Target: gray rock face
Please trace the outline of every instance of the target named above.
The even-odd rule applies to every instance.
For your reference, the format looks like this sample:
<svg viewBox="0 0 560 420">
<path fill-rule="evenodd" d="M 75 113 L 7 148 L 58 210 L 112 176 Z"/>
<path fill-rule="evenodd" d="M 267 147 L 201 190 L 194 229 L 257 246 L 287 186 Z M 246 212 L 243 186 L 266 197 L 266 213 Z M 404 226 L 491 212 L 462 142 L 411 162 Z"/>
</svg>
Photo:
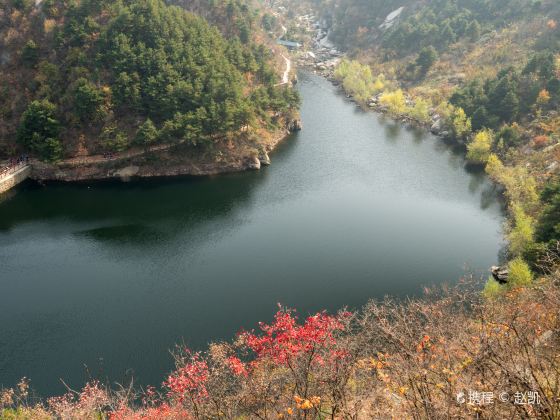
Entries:
<svg viewBox="0 0 560 420">
<path fill-rule="evenodd" d="M 441 134 L 443 126 L 442 120 L 441 119 L 437 119 L 432 125 L 430 129 L 431 133 L 436 135 Z"/>
<path fill-rule="evenodd" d="M 255 157 L 250 159 L 248 165 L 247 164 L 247 169 L 254 170 L 260 170 L 261 166 L 261 162 L 258 157 Z"/>
<path fill-rule="evenodd" d="M 509 272 L 507 268 L 508 267 L 503 267 L 493 266 L 490 271 L 493 277 L 497 282 L 501 284 L 505 284 L 508 282 Z"/>
<path fill-rule="evenodd" d="M 259 159 L 261 166 L 268 166 L 271 164 L 271 160 L 267 152 L 262 152 L 259 157 Z"/>
<path fill-rule="evenodd" d="M 300 120 L 299 119 L 295 119 L 291 121 L 288 126 L 288 130 L 291 132 L 301 131 L 302 129 L 302 124 Z"/>
<path fill-rule="evenodd" d="M 131 178 L 138 174 L 138 173 L 140 169 L 138 166 L 128 166 L 116 172 L 115 172 L 113 176 L 116 177 L 120 178 L 122 181 L 127 182 L 131 180 Z"/>
</svg>

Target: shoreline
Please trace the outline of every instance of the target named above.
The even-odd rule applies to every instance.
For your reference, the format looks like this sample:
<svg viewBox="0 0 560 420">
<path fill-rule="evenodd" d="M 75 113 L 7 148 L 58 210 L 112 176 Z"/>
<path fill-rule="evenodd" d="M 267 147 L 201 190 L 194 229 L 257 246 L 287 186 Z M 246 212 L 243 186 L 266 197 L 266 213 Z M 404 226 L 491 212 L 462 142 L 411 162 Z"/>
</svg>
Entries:
<svg viewBox="0 0 560 420">
<path fill-rule="evenodd" d="M 149 153 L 142 154 L 137 156 L 104 162 L 78 165 L 65 163 L 51 164 L 34 160 L 31 163 L 32 169 L 29 179 L 38 182 L 60 182 L 65 183 L 113 180 L 127 182 L 134 179 L 167 178 L 186 176 L 207 176 L 255 170 L 260 170 L 262 166 L 267 166 L 271 164 L 268 154 L 273 152 L 280 143 L 289 138 L 292 134 L 300 129 L 301 124 L 299 117 L 290 121 L 285 128 L 277 131 L 272 138 L 264 143 L 262 151 L 256 156 L 245 154 L 235 156 L 225 157 L 223 161 L 198 160 L 185 158 L 185 160 L 173 162 L 173 147 L 160 152 L 163 159 L 154 164 L 147 164 L 143 161 L 148 157 Z M 165 156 L 169 152 L 167 162 Z"/>
<path fill-rule="evenodd" d="M 334 76 L 333 72 L 321 70 L 311 64 L 305 64 L 301 67 L 323 78 L 329 82 L 348 98 L 347 99 L 355 104 L 365 112 L 370 112 L 390 118 L 394 121 L 399 123 L 404 127 L 412 127 L 424 130 L 428 133 L 443 140 L 450 139 L 445 135 L 445 130 L 434 132 L 434 125 L 441 119 L 433 119 L 433 116 L 437 113 L 430 113 L 431 122 L 429 123 L 415 119 L 405 114 L 397 115 L 391 113 L 386 109 L 374 102 L 360 102 L 355 99 Z M 411 100 L 408 96 L 406 100 Z"/>
</svg>

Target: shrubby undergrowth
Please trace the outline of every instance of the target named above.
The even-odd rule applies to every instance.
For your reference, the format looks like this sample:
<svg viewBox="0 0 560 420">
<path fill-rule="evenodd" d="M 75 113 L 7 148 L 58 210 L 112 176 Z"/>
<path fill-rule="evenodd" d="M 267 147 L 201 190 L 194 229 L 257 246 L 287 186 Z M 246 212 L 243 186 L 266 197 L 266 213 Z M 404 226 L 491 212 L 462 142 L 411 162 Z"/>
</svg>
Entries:
<svg viewBox="0 0 560 420">
<path fill-rule="evenodd" d="M 181 419 L 311 419 L 430 418 L 557 418 L 560 414 L 560 361 L 558 357 L 560 330 L 558 311 L 560 304 L 560 274 L 557 270 L 558 256 L 550 255 L 545 265 L 552 273 L 528 285 L 524 278 L 524 269 L 511 268 L 512 272 L 519 271 L 520 281 L 499 292 L 482 297 L 477 286 L 469 282 L 450 288 L 427 290 L 425 296 L 417 299 L 373 301 L 357 312 L 342 311 L 332 316 L 323 312 L 299 320 L 295 311 L 280 307 L 271 324 L 261 323 L 256 331 L 243 332 L 232 342 L 212 344 L 206 352 L 193 352 L 180 347 L 176 353 L 176 368 L 163 383 L 160 389 L 149 387 L 143 391 L 128 389 L 111 390 L 96 382 L 88 383 L 83 390 L 34 404 L 28 400 L 29 383 L 24 379 L 16 388 L 2 391 L 0 400 L 2 417 L 7 419 L 38 418 Z M 482 401 L 474 397 L 493 393 L 495 399 Z M 520 403 L 521 396 L 531 396 L 533 403 Z"/>
</svg>

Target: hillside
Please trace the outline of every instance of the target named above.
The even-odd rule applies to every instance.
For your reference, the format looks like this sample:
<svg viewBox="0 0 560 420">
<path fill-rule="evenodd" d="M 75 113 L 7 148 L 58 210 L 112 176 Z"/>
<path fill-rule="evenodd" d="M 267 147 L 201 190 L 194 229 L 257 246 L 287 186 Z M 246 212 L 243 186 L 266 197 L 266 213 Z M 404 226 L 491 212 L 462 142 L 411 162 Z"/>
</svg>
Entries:
<svg viewBox="0 0 560 420">
<path fill-rule="evenodd" d="M 504 233 L 507 244 L 501 263 L 486 279 L 463 279 L 456 285 L 428 289 L 418 298 L 372 300 L 360 309 L 298 317 L 295 311 L 280 305 L 272 321 L 196 352 L 180 345 L 174 350 L 175 368 L 170 373 L 162 372 L 162 383 L 143 389 L 91 381 L 82 388 L 45 401 L 34 397 L 28 378 L 9 389 L 0 389 L 0 418 L 13 419 L 318 419 L 560 419 L 560 2 L 551 0 L 268 0 L 276 14 L 256 10 L 257 4 L 237 1 L 174 0 L 175 8 L 156 0 L 56 2 L 44 0 L 41 11 L 21 1 L 1 2 L 0 39 L 8 49 L 3 59 L 0 138 L 6 155 L 25 149 L 62 169 L 81 165 L 82 157 L 99 153 L 127 153 L 131 157 L 171 145 L 172 149 L 142 162 L 165 158 L 165 165 L 196 165 L 206 161 L 228 163 L 228 156 L 254 157 L 267 150 L 267 133 L 284 130 L 293 118 L 299 99 L 287 86 L 277 86 L 280 77 L 264 31 L 275 32 L 281 24 L 288 26 L 286 36 L 305 45 L 294 57 L 342 88 L 348 98 L 363 108 L 386 114 L 403 125 L 420 126 L 437 136 L 425 141 L 445 142 L 464 153 L 465 159 L 453 159 L 473 170 L 485 171 L 502 194 L 508 213 Z M 338 50 L 318 44 L 316 35 L 325 31 Z M 294 278 L 294 290 L 307 294 L 300 278 Z M 348 170 L 356 170 L 355 161 L 349 160 Z M 414 206 L 403 206 L 407 212 L 418 211 Z"/>
<path fill-rule="evenodd" d="M 268 138 L 279 135 L 297 108 L 298 96 L 287 86 L 278 86 L 281 71 L 258 23 L 244 2 L 229 2 L 220 7 L 207 6 L 206 12 L 193 7 L 202 17 L 177 6 L 168 6 L 161 0 L 120 1 L 116 2 L 91 0 L 77 1 L 45 0 L 35 7 L 34 2 L 5 0 L 0 3 L 0 40 L 2 52 L 0 79 L 2 94 L 0 101 L 0 154 L 7 158 L 20 151 L 47 162 L 58 162 L 78 156 L 101 155 L 110 156 L 135 148 L 179 147 L 180 153 L 213 161 L 208 155 L 237 155 L 249 157 L 264 149 Z"/>
<path fill-rule="evenodd" d="M 31 398 L 28 379 L 22 380 L 17 387 L 0 391 L 0 417 L 7 419 L 111 419 L 115 420 L 152 419 L 308 419 L 473 418 L 556 419 L 560 414 L 560 375 L 558 356 L 560 329 L 558 314 L 560 299 L 558 286 L 559 274 L 555 272 L 538 280 L 529 288 L 510 287 L 502 296 L 488 300 L 481 299 L 480 293 L 465 283 L 454 289 L 432 290 L 423 298 L 400 303 L 387 299 L 381 302 L 371 302 L 361 310 L 353 313 L 342 311 L 335 315 L 319 313 L 301 320 L 290 309 L 280 308 L 271 324 L 260 323 L 258 330 L 241 333 L 234 341 L 212 344 L 208 351 L 193 353 L 182 347 L 175 350 L 177 369 L 168 375 L 161 387 L 149 387 L 141 392 L 128 387 L 111 390 L 94 380 L 81 389 L 39 404 Z M 549 263 L 558 266 L 558 257 L 551 256 Z"/>
<path fill-rule="evenodd" d="M 300 13 L 314 14 L 323 27 L 329 29 L 329 40 L 347 53 L 335 70 L 329 70 L 322 61 L 314 67 L 343 87 L 361 106 L 389 114 L 405 123 L 424 126 L 450 143 L 463 147 L 470 165 L 484 167 L 491 178 L 502 186 L 508 207 L 509 218 L 505 231 L 509 244 L 508 261 L 525 261 L 534 270 L 538 270 L 538 262 L 560 238 L 560 164 L 560 116 L 557 109 L 560 104 L 560 6 L 558 2 L 513 0 L 495 1 L 476 0 L 460 2 L 451 0 L 390 2 L 348 0 L 298 2 Z M 293 34 L 309 48 L 315 49 L 315 29 L 309 25 L 297 24 Z M 499 285 L 492 279 L 487 287 L 498 291 Z M 303 62 L 309 64 L 308 58 L 300 58 Z"/>
</svg>

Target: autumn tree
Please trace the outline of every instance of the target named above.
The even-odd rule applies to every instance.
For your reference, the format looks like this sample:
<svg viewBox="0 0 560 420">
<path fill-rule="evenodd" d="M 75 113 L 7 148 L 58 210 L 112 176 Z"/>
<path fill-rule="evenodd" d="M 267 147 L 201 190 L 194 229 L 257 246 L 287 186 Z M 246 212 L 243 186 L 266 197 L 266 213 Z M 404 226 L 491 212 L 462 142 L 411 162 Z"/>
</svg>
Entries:
<svg viewBox="0 0 560 420">
<path fill-rule="evenodd" d="M 488 130 L 482 130 L 477 133 L 474 138 L 467 146 L 467 158 L 471 163 L 480 164 L 486 164 L 490 155 L 493 143 L 493 138 L 494 136 L 492 132 Z"/>
</svg>

